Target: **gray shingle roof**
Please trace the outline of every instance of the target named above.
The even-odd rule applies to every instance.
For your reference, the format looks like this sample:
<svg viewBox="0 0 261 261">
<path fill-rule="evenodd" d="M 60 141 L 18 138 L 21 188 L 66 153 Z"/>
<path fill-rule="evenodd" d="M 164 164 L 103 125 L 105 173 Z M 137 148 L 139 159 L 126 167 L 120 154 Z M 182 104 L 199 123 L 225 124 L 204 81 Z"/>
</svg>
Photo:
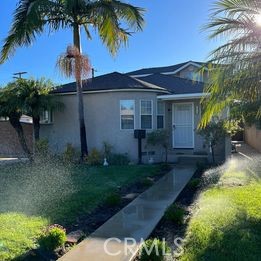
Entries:
<svg viewBox="0 0 261 261">
<path fill-rule="evenodd" d="M 160 74 L 153 74 L 148 76 L 140 78 L 138 78 L 144 82 L 145 82 L 153 84 L 161 87 L 164 88 L 173 94 L 177 94 L 198 93 L 203 93 L 204 83 L 190 80 L 178 77 L 168 75 Z"/>
<path fill-rule="evenodd" d="M 83 81 L 83 91 L 97 91 L 104 90 L 135 89 L 144 89 L 142 90 L 149 89 L 159 91 L 165 91 L 165 89 L 146 82 L 142 82 L 124 74 L 118 73 L 119 72 L 115 72 L 111 73 L 95 77 L 93 79 L 89 79 L 85 81 Z M 73 82 L 61 86 L 52 92 L 54 93 L 69 93 L 76 92 L 76 84 L 77 83 Z"/>
<path fill-rule="evenodd" d="M 186 62 L 170 66 L 163 67 L 145 68 L 138 70 L 136 70 L 128 73 L 126 74 L 130 76 L 139 75 L 144 75 L 149 74 L 162 73 L 175 71 L 177 70 L 188 63 L 191 62 L 195 63 L 201 66 L 205 64 L 205 63 L 193 61 L 188 61 Z"/>
</svg>

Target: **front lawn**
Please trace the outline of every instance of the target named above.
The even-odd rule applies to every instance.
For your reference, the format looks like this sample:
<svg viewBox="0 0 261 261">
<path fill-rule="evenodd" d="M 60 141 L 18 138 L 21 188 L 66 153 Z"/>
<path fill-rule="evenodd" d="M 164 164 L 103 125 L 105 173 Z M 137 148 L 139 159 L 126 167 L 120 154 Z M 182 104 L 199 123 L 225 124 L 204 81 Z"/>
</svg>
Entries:
<svg viewBox="0 0 261 261">
<path fill-rule="evenodd" d="M 79 215 L 90 213 L 98 206 L 103 203 L 110 194 L 121 187 L 143 180 L 148 176 L 152 177 L 159 173 L 159 167 L 153 166 L 121 166 L 99 167 L 89 167 L 85 165 L 69 166 L 56 162 L 56 163 L 28 165 L 22 164 L 10 166 L 0 166 L 0 177 L 1 181 L 0 194 L 0 260 L 9 260 L 22 255 L 28 250 L 34 247 L 36 239 L 47 224 L 55 223 L 68 224 L 76 220 Z"/>
<path fill-rule="evenodd" d="M 190 221 L 186 235 L 185 252 L 181 259 L 189 261 L 206 260 L 210 261 L 229 260 L 259 260 L 261 255 L 261 201 L 260 160 L 255 162 L 247 162 L 240 159 L 233 159 L 225 166 L 225 170 L 220 177 L 218 184 L 210 186 L 207 190 L 202 193 L 198 200 L 197 208 L 193 216 Z M 213 171 L 211 171 L 205 175 L 213 175 Z"/>
</svg>

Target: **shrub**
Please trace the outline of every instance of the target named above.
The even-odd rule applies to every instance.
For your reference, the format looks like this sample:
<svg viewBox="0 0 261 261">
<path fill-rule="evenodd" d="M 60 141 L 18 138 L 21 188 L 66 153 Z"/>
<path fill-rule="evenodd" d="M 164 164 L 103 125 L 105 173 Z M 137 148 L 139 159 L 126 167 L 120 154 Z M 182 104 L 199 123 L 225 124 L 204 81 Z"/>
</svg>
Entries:
<svg viewBox="0 0 261 261">
<path fill-rule="evenodd" d="M 94 148 L 95 149 L 92 149 L 87 157 L 87 164 L 93 166 L 101 165 L 102 163 L 102 156 L 100 152 L 98 150 Z"/>
<path fill-rule="evenodd" d="M 196 166 L 198 171 L 203 171 L 207 168 L 207 164 L 199 161 L 197 161 Z"/>
<path fill-rule="evenodd" d="M 40 247 L 41 247 L 46 250 L 51 251 L 53 251 L 59 247 L 63 246 L 65 244 L 66 240 L 66 233 L 64 229 L 62 227 L 58 226 L 55 225 L 48 228 L 46 232 L 40 237 L 39 242 Z"/>
<path fill-rule="evenodd" d="M 154 183 L 151 179 L 145 178 L 141 181 L 141 182 L 143 186 L 148 187 L 152 186 Z"/>
<path fill-rule="evenodd" d="M 184 209 L 180 207 L 175 204 L 171 204 L 173 205 L 169 206 L 164 215 L 164 217 L 168 220 L 173 222 L 179 225 L 183 224 L 184 219 L 185 211 Z"/>
<path fill-rule="evenodd" d="M 112 153 L 113 146 L 107 142 L 103 142 L 103 152 L 104 158 L 109 159 L 111 157 Z"/>
<path fill-rule="evenodd" d="M 140 252 L 140 261 L 162 261 L 165 259 L 165 255 L 170 254 L 171 250 L 170 248 L 165 241 L 161 241 L 158 239 L 148 239 L 150 240 L 146 240 L 143 245 Z"/>
<path fill-rule="evenodd" d="M 201 179 L 199 178 L 194 178 L 191 180 L 190 181 L 188 184 L 188 187 L 191 189 L 195 189 L 199 187 L 201 182 Z"/>
<path fill-rule="evenodd" d="M 170 164 L 166 163 L 161 163 L 160 166 L 160 170 L 166 172 L 164 171 L 169 171 L 173 168 L 172 167 Z"/>
<path fill-rule="evenodd" d="M 76 149 L 71 145 L 73 144 L 67 143 L 66 148 L 63 154 L 63 160 L 66 162 L 70 163 L 74 162 L 77 158 L 77 153 Z"/>
<path fill-rule="evenodd" d="M 210 169 L 203 174 L 202 178 L 202 182 L 204 186 L 209 187 L 207 186 L 212 186 L 216 185 L 219 181 L 221 177 L 223 172 L 221 171 L 223 170 L 219 169 L 215 168 L 216 169 Z"/>
<path fill-rule="evenodd" d="M 118 194 L 120 193 L 114 192 L 112 193 L 107 197 L 105 202 L 106 202 L 107 205 L 112 207 L 115 206 L 119 205 L 121 202 L 121 196 Z"/>
<path fill-rule="evenodd" d="M 128 165 L 130 161 L 128 155 L 126 154 L 113 154 L 108 158 L 109 164 L 114 165 Z"/>
<path fill-rule="evenodd" d="M 38 156 L 47 156 L 49 153 L 49 143 L 47 139 L 39 139 L 39 140 L 35 142 L 35 155 Z"/>
<path fill-rule="evenodd" d="M 147 144 L 154 146 L 161 146 L 165 151 L 165 162 L 169 161 L 168 160 L 168 155 L 169 141 L 170 135 L 168 131 L 164 129 L 160 130 L 156 130 L 149 133 L 148 132 L 147 139 Z"/>
</svg>

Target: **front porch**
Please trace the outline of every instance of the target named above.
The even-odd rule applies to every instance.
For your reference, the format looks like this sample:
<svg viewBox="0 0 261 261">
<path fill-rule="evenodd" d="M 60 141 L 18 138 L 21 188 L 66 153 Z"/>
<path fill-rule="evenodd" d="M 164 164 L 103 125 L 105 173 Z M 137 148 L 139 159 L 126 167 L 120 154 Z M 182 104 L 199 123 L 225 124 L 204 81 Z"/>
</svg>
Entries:
<svg viewBox="0 0 261 261">
<path fill-rule="evenodd" d="M 197 133 L 197 127 L 201 118 L 201 110 L 200 101 L 201 97 L 207 95 L 203 93 L 197 93 L 193 94 L 186 94 L 168 95 L 164 95 L 158 96 L 158 101 L 165 103 L 165 129 L 170 130 L 169 149 L 169 162 L 192 161 L 204 161 L 204 162 L 208 160 L 210 152 L 208 147 L 205 143 L 204 138 Z"/>
</svg>

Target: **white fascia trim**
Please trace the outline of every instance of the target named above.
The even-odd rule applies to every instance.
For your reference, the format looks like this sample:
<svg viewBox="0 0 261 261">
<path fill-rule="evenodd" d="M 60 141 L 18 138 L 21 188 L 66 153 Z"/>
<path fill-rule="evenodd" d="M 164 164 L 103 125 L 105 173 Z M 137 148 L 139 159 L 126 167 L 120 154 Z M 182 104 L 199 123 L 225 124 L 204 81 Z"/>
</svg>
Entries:
<svg viewBox="0 0 261 261">
<path fill-rule="evenodd" d="M 160 100 L 177 100 L 194 99 L 198 99 L 204 97 L 209 96 L 209 93 L 190 93 L 188 94 L 179 94 L 165 95 L 161 95 L 157 96 L 157 99 Z"/>
<path fill-rule="evenodd" d="M 154 74 L 152 73 L 148 74 L 144 74 L 138 75 L 130 75 L 130 77 L 136 78 L 140 78 L 148 76 Z"/>
<path fill-rule="evenodd" d="M 166 75 L 175 74 L 182 70 L 190 65 L 197 66 L 195 67 L 201 68 L 202 66 L 196 63 L 193 62 L 189 62 L 187 63 L 181 67 L 174 71 L 168 72 L 159 72 L 162 74 Z M 139 78 L 145 77 L 151 75 L 155 73 L 148 73 L 150 74 L 130 75 L 130 77 Z M 205 67 L 206 70 L 209 70 L 207 69 L 209 68 Z"/>
<path fill-rule="evenodd" d="M 176 70 L 174 70 L 176 71 L 161 73 L 166 75 L 175 74 L 182 70 L 191 65 L 195 66 L 199 68 L 203 67 L 202 66 L 196 63 L 192 62 L 188 62 L 188 63 L 184 65 Z M 208 70 L 208 68 L 205 69 Z"/>
<path fill-rule="evenodd" d="M 113 90 L 106 90 L 90 91 L 83 91 L 83 94 L 89 94 L 102 93 L 119 92 L 157 92 L 168 93 L 170 92 L 158 89 L 147 89 L 149 90 L 143 89 L 117 89 Z M 70 92 L 66 93 L 56 93 L 53 95 L 74 95 L 78 93 L 76 92 Z"/>
</svg>

